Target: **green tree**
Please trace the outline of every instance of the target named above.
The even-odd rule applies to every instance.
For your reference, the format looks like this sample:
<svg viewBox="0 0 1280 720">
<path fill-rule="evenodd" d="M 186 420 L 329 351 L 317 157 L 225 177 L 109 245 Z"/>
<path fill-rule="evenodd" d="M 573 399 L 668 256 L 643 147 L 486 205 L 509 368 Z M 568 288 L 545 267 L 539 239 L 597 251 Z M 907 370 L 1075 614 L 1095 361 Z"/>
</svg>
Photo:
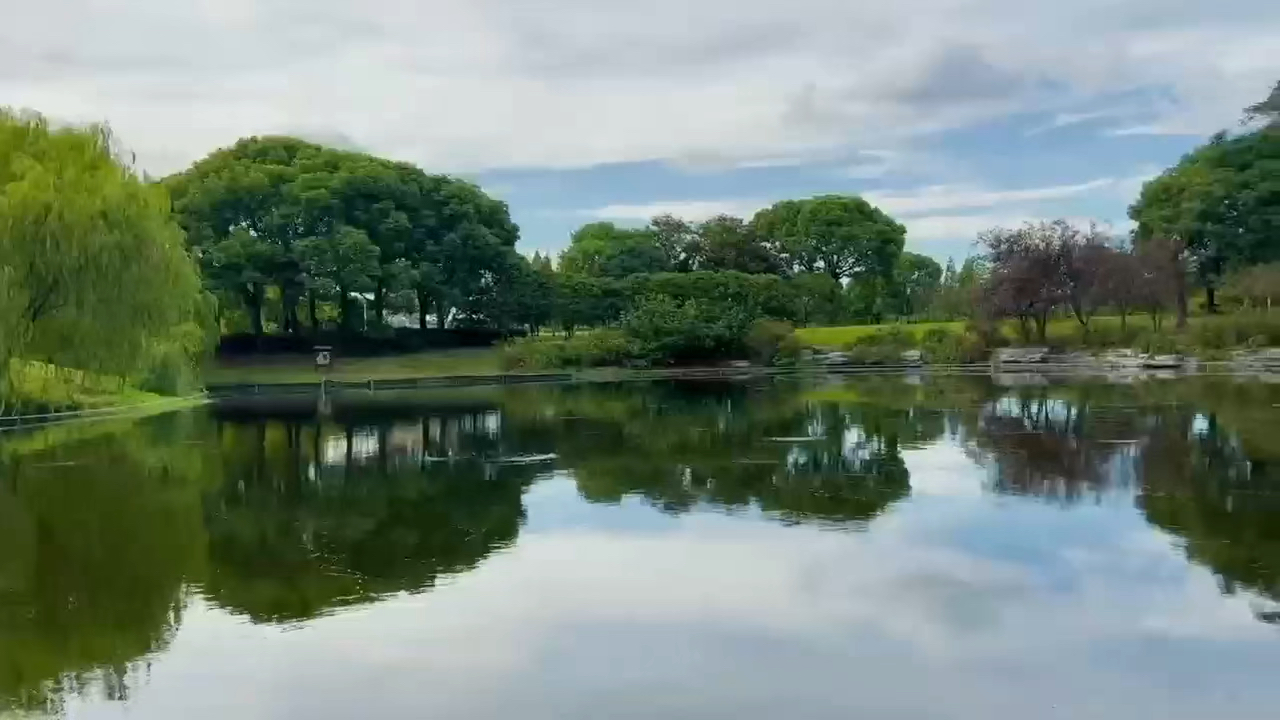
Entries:
<svg viewBox="0 0 1280 720">
<path fill-rule="evenodd" d="M 839 322 L 842 302 L 842 288 L 839 282 L 824 273 L 799 273 L 788 281 L 792 292 L 794 307 L 793 320 L 801 326 L 827 322 Z"/>
<path fill-rule="evenodd" d="M 760 242 L 751 225 L 739 218 L 726 215 L 718 215 L 698 225 L 695 231 L 696 237 L 692 252 L 697 269 L 709 271 L 735 271 L 750 274 L 779 274 L 782 269 L 781 262 L 772 249 Z"/>
<path fill-rule="evenodd" d="M 565 273 L 555 273 L 554 317 L 566 334 L 571 336 L 579 327 L 595 327 L 618 321 L 625 307 L 623 291 L 618 282 L 607 278 L 597 278 Z"/>
<path fill-rule="evenodd" d="M 1230 292 L 1243 300 L 1251 306 L 1268 310 L 1272 308 L 1273 302 L 1280 298 L 1280 261 L 1248 267 L 1229 278 L 1225 287 Z"/>
<path fill-rule="evenodd" d="M 598 222 L 583 226 L 573 233 L 570 240 L 570 245 L 561 255 L 559 264 L 561 272 L 596 277 L 624 278 L 636 274 L 663 272 L 670 270 L 673 266 L 667 253 L 659 243 L 654 232 L 648 229 L 634 229 L 620 228 L 609 222 Z"/>
<path fill-rule="evenodd" d="M 42 118 L 0 112 L 0 413 L 8 396 L 10 361 L 15 358 L 126 376 L 140 371 L 154 346 L 177 335 L 204 337 L 186 330 L 200 325 L 205 307 L 197 269 L 185 251 L 182 231 L 170 217 L 168 196 L 163 189 L 146 183 L 112 153 L 110 133 L 103 127 L 52 129 Z"/>
<path fill-rule="evenodd" d="M 790 263 L 793 269 L 808 272 L 824 272 L 839 281 L 859 276 L 889 277 L 905 242 L 905 228 L 879 209 L 857 196 L 826 195 L 803 200 L 783 201 L 756 214 L 751 224 L 757 236 L 772 244 Z"/>
<path fill-rule="evenodd" d="M 261 263 L 251 268 L 254 277 L 268 277 L 279 290 L 286 330 L 299 332 L 296 307 L 307 282 L 299 245 L 312 238 L 332 238 L 342 226 L 359 229 L 378 250 L 378 272 L 369 273 L 374 314 L 381 326 L 389 297 L 403 291 L 412 291 L 421 305 L 432 305 L 442 326 L 455 306 L 473 302 L 491 276 L 503 266 L 519 235 L 505 203 L 492 199 L 474 185 L 444 176 L 427 174 L 413 165 L 320 146 L 289 137 L 254 137 L 214 152 L 185 171 L 164 180 L 174 196 L 174 209 L 199 254 L 239 232 L 274 249 L 242 254 Z M 215 283 L 238 273 L 211 272 Z M 218 288 L 242 294 L 241 283 Z M 261 319 L 253 321 L 255 329 L 263 327 Z M 420 317 L 425 324 L 425 311 L 420 306 Z"/>
<path fill-rule="evenodd" d="M 1216 310 L 1216 291 L 1223 277 L 1248 265 L 1280 259 L 1280 246 L 1274 241 L 1280 230 L 1280 159 L 1280 134 L 1267 128 L 1233 137 L 1221 133 L 1183 158 L 1177 165 L 1145 184 L 1137 201 L 1130 207 L 1129 216 L 1136 222 L 1135 241 L 1138 246 L 1153 242 L 1162 243 L 1197 280 L 1204 289 L 1209 310 Z M 1179 324 L 1185 324 L 1185 290 L 1179 302 Z"/>
<path fill-rule="evenodd" d="M 666 256 L 671 270 L 678 272 L 688 272 L 694 270 L 697 263 L 697 253 L 700 240 L 698 231 L 693 224 L 669 214 L 662 214 L 651 219 L 649 226 L 655 240 Z"/>
<path fill-rule="evenodd" d="M 941 288 L 943 271 L 942 267 L 930 257 L 911 252 L 903 252 L 899 258 L 894 271 L 892 294 L 896 314 L 909 317 L 921 316 L 927 313 L 934 303 Z"/>
<path fill-rule="evenodd" d="M 1280 122 L 1280 81 L 1278 81 L 1266 98 L 1247 107 L 1244 113 L 1244 121 L 1248 123 L 1260 120 L 1273 127 Z"/>
<path fill-rule="evenodd" d="M 348 331 L 354 328 L 351 304 L 352 293 L 366 291 L 372 289 L 381 269 L 379 262 L 379 249 L 362 230 L 347 226 L 340 226 L 333 232 L 320 237 L 308 238 L 297 242 L 296 253 L 307 275 L 320 288 L 336 298 L 339 308 L 340 325 Z"/>
</svg>

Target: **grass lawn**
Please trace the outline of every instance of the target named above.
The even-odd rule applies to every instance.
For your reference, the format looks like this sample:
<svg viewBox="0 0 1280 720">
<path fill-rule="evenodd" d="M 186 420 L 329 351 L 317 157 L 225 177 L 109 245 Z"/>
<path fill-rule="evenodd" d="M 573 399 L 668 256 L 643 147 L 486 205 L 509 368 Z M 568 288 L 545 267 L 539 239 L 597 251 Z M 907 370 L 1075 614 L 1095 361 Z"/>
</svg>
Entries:
<svg viewBox="0 0 1280 720">
<path fill-rule="evenodd" d="M 961 321 L 904 324 L 860 325 L 836 327 L 810 327 L 796 330 L 797 337 L 803 344 L 821 347 L 839 347 L 865 336 L 896 327 L 919 338 L 931 328 L 942 328 L 952 332 L 963 332 L 965 323 Z"/>
<path fill-rule="evenodd" d="M 174 399 L 139 390 L 125 383 L 121 378 L 101 375 L 74 369 L 63 368 L 40 362 L 12 360 L 10 366 L 10 398 L 5 402 L 0 402 L 0 415 L 6 415 L 100 409 L 130 405 L 139 405 Z"/>
<path fill-rule="evenodd" d="M 346 358 L 335 354 L 333 367 L 323 373 L 316 370 L 313 355 L 288 355 L 239 358 L 216 361 L 205 370 L 204 379 L 209 384 L 318 382 L 322 377 L 338 380 L 355 381 L 371 379 L 392 379 L 437 376 L 494 374 L 500 372 L 499 351 L 495 348 L 469 348 L 435 351 L 404 355 L 366 358 Z"/>
<path fill-rule="evenodd" d="M 930 329 L 940 328 L 957 333 L 963 332 L 966 324 L 963 320 L 950 322 L 937 322 L 802 328 L 795 331 L 797 336 L 804 345 L 826 348 L 842 348 L 861 338 L 896 328 L 918 339 Z M 1254 327 L 1253 333 L 1269 332 L 1269 315 L 1235 313 L 1211 316 L 1192 316 L 1189 320 L 1189 330 L 1176 331 L 1173 317 L 1164 317 L 1161 333 L 1168 335 L 1194 335 L 1218 328 L 1229 328 L 1233 323 L 1244 322 Z M 1056 347 L 1080 347 L 1085 345 L 1083 329 L 1073 317 L 1055 317 L 1047 325 L 1047 344 Z M 1114 335 L 1120 330 L 1121 320 L 1118 316 L 1099 316 L 1092 319 L 1089 326 L 1091 335 L 1107 331 Z M 1128 317 L 1128 330 L 1137 333 L 1152 333 L 1151 318 L 1145 314 L 1133 314 Z M 1001 325 L 1003 334 L 1014 344 L 1024 344 L 1017 322 L 1005 319 Z M 1215 348 L 1244 344 L 1243 338 L 1237 338 L 1236 342 L 1209 346 Z"/>
</svg>

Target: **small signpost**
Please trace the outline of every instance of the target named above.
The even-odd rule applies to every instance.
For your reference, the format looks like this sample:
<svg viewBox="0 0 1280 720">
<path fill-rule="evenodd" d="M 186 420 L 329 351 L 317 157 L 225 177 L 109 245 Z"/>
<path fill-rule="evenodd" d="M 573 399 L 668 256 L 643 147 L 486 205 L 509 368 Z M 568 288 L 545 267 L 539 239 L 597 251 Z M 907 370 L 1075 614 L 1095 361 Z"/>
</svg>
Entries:
<svg viewBox="0 0 1280 720">
<path fill-rule="evenodd" d="M 315 346 L 315 364 L 316 372 L 326 374 L 331 369 L 333 361 L 332 352 L 332 346 Z M 330 400 L 326 390 L 327 378 L 321 377 L 318 401 L 318 412 L 321 417 L 328 417 L 332 411 Z"/>
</svg>

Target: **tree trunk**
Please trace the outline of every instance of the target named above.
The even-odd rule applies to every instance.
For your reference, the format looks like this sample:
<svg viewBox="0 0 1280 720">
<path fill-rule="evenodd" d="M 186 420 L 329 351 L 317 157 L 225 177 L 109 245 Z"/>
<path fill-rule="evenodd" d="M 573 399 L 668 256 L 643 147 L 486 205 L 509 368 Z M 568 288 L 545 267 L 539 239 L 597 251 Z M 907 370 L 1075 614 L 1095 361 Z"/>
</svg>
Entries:
<svg viewBox="0 0 1280 720">
<path fill-rule="evenodd" d="M 252 283 L 246 295 L 247 302 L 253 334 L 260 337 L 264 332 L 264 327 L 262 315 L 262 297 L 263 293 L 261 284 L 257 283 Z"/>
<path fill-rule="evenodd" d="M 1028 324 L 1028 317 L 1025 315 L 1018 315 L 1017 318 L 1019 325 L 1019 330 L 1020 336 L 1024 342 L 1029 342 L 1031 338 L 1031 333 Z"/>
<path fill-rule="evenodd" d="M 301 329 L 297 310 L 298 298 L 294 292 L 287 291 L 282 288 L 282 301 L 284 305 L 284 322 L 290 334 L 297 336 L 301 334 Z"/>
<path fill-rule="evenodd" d="M 443 329 L 446 327 L 448 311 L 446 302 L 442 299 L 438 299 L 436 303 L 437 313 L 437 327 Z"/>
<path fill-rule="evenodd" d="M 1188 318 L 1188 301 L 1185 277 L 1180 272 L 1176 281 L 1176 308 L 1177 318 L 1176 325 L 1177 329 L 1181 330 L 1187 328 Z"/>
<path fill-rule="evenodd" d="M 1172 246 L 1171 257 L 1174 276 L 1177 320 L 1176 326 L 1178 330 L 1186 329 L 1188 316 L 1188 303 L 1186 283 L 1187 271 L 1183 262 L 1184 253 L 1176 246 Z"/>
<path fill-rule="evenodd" d="M 380 327 L 384 326 L 385 296 L 385 289 L 383 281 L 380 279 L 376 281 L 373 296 L 374 311 L 376 323 Z"/>
<path fill-rule="evenodd" d="M 1035 319 L 1038 341 L 1043 344 L 1047 342 L 1047 331 L 1048 313 L 1046 312 L 1036 314 Z"/>
<path fill-rule="evenodd" d="M 1216 314 L 1218 310 L 1216 299 L 1216 289 L 1212 282 L 1205 282 L 1206 300 L 1206 311 L 1210 314 Z"/>
<path fill-rule="evenodd" d="M 317 300 L 314 288 L 308 291 L 308 309 L 311 329 L 313 334 L 319 333 L 319 324 L 317 316 Z"/>
<path fill-rule="evenodd" d="M 1127 317 L 1128 311 L 1126 307 L 1120 307 L 1120 326 L 1122 333 L 1127 332 Z"/>
<path fill-rule="evenodd" d="M 418 319 L 420 330 L 425 331 L 427 328 L 427 314 L 428 298 L 427 294 L 421 291 L 416 291 Z"/>
<path fill-rule="evenodd" d="M 339 285 L 338 289 L 339 319 L 339 326 L 344 332 L 351 330 L 351 307 L 350 296 L 347 290 Z"/>
</svg>

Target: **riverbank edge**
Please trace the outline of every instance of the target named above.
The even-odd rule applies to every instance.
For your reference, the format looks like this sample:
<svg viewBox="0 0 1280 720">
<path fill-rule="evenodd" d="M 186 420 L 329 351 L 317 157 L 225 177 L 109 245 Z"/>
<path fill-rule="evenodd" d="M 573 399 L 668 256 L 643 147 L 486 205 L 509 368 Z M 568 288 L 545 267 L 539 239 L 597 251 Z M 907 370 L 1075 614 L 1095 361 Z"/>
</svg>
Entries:
<svg viewBox="0 0 1280 720">
<path fill-rule="evenodd" d="M 389 378 L 372 378 L 360 381 L 322 379 L 313 382 L 208 384 L 205 392 L 211 400 L 250 395 L 324 394 L 366 393 L 454 388 L 576 383 L 675 380 L 737 380 L 761 377 L 813 377 L 905 373 L 1001 375 L 1022 374 L 1122 377 L 1159 377 L 1189 375 L 1222 375 L 1246 378 L 1255 377 L 1280 382 L 1280 367 L 1253 367 L 1234 361 L 1203 361 L 1193 358 L 1181 359 L 1175 367 L 1167 356 L 1156 365 L 1137 363 L 1118 364 L 1099 357 L 1083 358 L 1075 356 L 1050 356 L 1032 361 L 1001 361 L 961 364 L 938 364 L 923 362 L 906 362 L 891 364 L 873 364 L 808 362 L 783 366 L 735 365 L 653 369 L 609 367 L 559 372 Z"/>
<path fill-rule="evenodd" d="M 0 432 L 26 428 L 33 428 L 96 420 L 131 418 L 139 418 L 202 406 L 210 401 L 210 396 L 205 392 L 187 396 L 164 398 L 159 400 L 121 405 L 110 405 L 87 409 L 13 416 L 0 416 Z"/>
</svg>

